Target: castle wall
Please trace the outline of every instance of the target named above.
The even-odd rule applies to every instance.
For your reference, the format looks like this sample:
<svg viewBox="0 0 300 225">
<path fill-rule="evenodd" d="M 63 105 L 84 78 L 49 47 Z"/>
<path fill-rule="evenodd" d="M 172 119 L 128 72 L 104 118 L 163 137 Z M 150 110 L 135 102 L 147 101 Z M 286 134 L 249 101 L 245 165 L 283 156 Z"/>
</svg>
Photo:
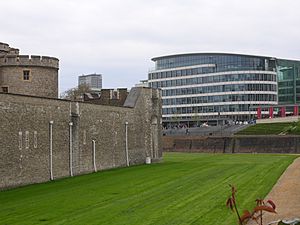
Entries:
<svg viewBox="0 0 300 225">
<path fill-rule="evenodd" d="M 58 78 L 59 60 L 55 58 L 51 57 L 43 56 L 37 56 L 19 55 L 19 50 L 14 48 L 10 48 L 8 44 L 0 43 L 0 92 L 6 92 L 10 93 L 37 96 L 54 98 L 58 98 Z M 24 79 L 24 71 L 29 71 L 29 79 Z"/>
<path fill-rule="evenodd" d="M 0 55 L 7 54 L 10 50 L 10 48 L 8 44 L 0 42 Z"/>
<path fill-rule="evenodd" d="M 0 86 L 4 87 L 8 87 L 9 93 L 22 94 L 54 98 L 58 98 L 58 70 L 54 68 L 43 67 L 35 66 L 22 66 L 24 65 L 18 66 L 19 65 L 13 66 L 9 66 L 3 65 L 5 66 L 0 67 L 1 73 Z M 23 80 L 23 70 L 30 70 L 30 76 L 29 80 Z"/>
<path fill-rule="evenodd" d="M 68 159 L 68 144 L 67 146 L 68 134 L 69 106 L 68 102 L 53 100 L 45 100 L 41 98 L 35 98 L 5 94 L 0 94 L 0 130 L 0 149 L 1 153 L 0 162 L 0 187 L 4 188 L 39 182 L 43 182 L 49 180 L 49 121 L 53 120 L 55 123 L 53 126 L 53 153 L 54 173 L 56 177 L 68 176 L 68 165 L 63 161 Z"/>
<path fill-rule="evenodd" d="M 93 155 L 93 140 L 95 143 L 96 157 L 96 166 L 97 170 L 126 166 L 126 123 L 127 121 L 128 153 L 130 165 L 145 163 L 146 157 L 150 157 L 155 161 L 162 157 L 160 133 L 161 103 L 159 91 L 146 88 L 134 88 L 131 95 L 126 107 L 103 106 L 99 105 L 55 99 L 49 99 L 0 93 L 0 178 L 0 189 L 4 189 L 29 184 L 50 181 L 50 148 L 51 144 L 50 131 L 52 126 L 53 164 L 53 179 L 71 176 L 70 159 L 71 157 L 73 175 L 94 172 Z M 70 158 L 70 142 L 72 154 Z M 54 121 L 51 126 L 50 121 Z"/>
</svg>

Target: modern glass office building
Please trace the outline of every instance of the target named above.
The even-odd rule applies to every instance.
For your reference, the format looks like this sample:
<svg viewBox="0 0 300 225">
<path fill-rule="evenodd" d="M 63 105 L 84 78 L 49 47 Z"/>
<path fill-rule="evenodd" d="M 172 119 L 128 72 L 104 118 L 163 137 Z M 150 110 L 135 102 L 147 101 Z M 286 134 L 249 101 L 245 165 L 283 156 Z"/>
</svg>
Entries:
<svg viewBox="0 0 300 225">
<path fill-rule="evenodd" d="M 163 121 L 165 124 L 179 121 L 191 124 L 202 120 L 224 118 L 235 120 L 248 120 L 255 117 L 257 114 L 256 108 L 260 106 L 265 107 L 281 104 L 295 104 L 300 103 L 300 61 L 288 60 L 271 57 L 248 55 L 221 53 L 196 53 L 192 54 L 182 54 L 157 57 L 152 59 L 155 63 L 155 69 L 149 72 L 148 77 L 149 87 L 158 88 L 162 89 L 163 107 Z"/>
</svg>

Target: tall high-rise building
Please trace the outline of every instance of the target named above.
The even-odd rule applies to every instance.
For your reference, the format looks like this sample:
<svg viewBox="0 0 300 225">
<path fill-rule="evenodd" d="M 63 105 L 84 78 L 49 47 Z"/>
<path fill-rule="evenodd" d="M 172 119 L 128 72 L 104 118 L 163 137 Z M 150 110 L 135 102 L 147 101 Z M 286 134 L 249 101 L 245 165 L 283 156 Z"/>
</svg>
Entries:
<svg viewBox="0 0 300 225">
<path fill-rule="evenodd" d="M 92 91 L 100 91 L 102 88 L 102 75 L 100 74 L 95 74 L 97 73 L 93 74 L 83 75 L 79 76 L 78 81 L 78 85 L 80 85 L 84 84 L 89 86 Z"/>
</svg>

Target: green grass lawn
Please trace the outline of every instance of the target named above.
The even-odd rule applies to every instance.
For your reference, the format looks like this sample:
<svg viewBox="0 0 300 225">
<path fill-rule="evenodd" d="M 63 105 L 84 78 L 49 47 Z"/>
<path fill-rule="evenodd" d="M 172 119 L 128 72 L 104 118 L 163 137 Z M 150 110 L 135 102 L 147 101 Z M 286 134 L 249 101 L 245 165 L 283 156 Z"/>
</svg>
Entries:
<svg viewBox="0 0 300 225">
<path fill-rule="evenodd" d="M 160 225 L 164 224 L 173 225 L 195 224 L 204 225 L 208 224 L 229 225 L 235 224 L 236 218 L 225 206 L 226 200 L 230 193 L 229 184 L 234 184 L 238 188 L 237 199 L 242 209 L 254 206 L 254 200 L 259 197 L 263 197 L 268 193 L 279 177 L 296 156 L 288 155 L 242 154 L 199 154 L 169 153 L 164 155 L 164 163 L 138 166 L 117 169 L 41 184 L 0 192 L 0 224 L 16 224 L 21 225 L 32 224 L 58 224 L 65 225 L 114 224 L 138 225 L 147 224 Z"/>
<path fill-rule="evenodd" d="M 285 134 L 300 135 L 300 123 L 298 122 L 292 122 L 290 123 L 277 123 L 259 124 L 253 125 L 247 128 L 236 133 L 236 135 L 277 135 L 282 133 Z"/>
</svg>

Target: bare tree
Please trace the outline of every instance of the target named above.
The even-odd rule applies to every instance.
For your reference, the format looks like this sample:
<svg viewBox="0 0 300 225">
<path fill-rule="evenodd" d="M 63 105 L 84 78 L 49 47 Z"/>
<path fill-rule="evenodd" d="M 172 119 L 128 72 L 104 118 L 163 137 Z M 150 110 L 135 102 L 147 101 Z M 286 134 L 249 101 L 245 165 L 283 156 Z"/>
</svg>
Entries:
<svg viewBox="0 0 300 225">
<path fill-rule="evenodd" d="M 62 93 L 61 92 L 60 98 L 62 99 L 75 100 L 79 101 L 83 100 L 83 97 L 84 93 L 88 93 L 92 91 L 91 90 L 89 86 L 85 84 L 82 84 L 77 87 L 73 88 L 72 88 Z"/>
</svg>

